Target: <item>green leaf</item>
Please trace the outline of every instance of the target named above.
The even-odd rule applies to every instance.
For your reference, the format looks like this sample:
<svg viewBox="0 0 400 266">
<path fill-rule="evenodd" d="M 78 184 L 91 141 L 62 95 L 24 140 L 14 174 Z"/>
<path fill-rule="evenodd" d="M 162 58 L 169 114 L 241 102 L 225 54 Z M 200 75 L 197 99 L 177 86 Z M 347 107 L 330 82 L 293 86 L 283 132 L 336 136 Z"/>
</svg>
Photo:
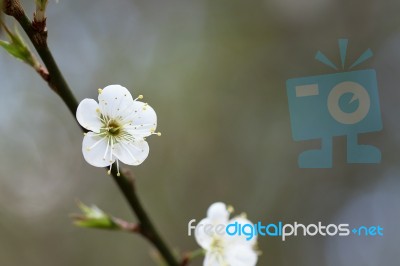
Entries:
<svg viewBox="0 0 400 266">
<path fill-rule="evenodd" d="M 22 36 L 21 36 L 18 31 L 16 27 L 15 29 L 15 33 L 13 33 L 7 28 L 5 24 L 1 23 L 6 32 L 8 36 L 10 41 L 9 42 L 2 40 L 0 40 L 0 46 L 4 48 L 9 54 L 22 61 L 36 68 L 38 65 L 38 63 L 29 49 L 23 40 Z"/>
</svg>

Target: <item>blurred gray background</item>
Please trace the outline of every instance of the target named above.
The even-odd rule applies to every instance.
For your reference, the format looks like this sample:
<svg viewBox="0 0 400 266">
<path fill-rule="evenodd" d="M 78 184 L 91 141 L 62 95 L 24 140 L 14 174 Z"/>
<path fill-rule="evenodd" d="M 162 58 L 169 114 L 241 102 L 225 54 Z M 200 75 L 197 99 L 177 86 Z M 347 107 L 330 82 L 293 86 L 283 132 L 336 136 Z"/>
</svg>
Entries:
<svg viewBox="0 0 400 266">
<path fill-rule="evenodd" d="M 180 252 L 198 249 L 195 239 L 187 236 L 188 220 L 203 218 L 209 205 L 217 200 L 232 204 L 238 213 L 246 212 L 251 221 L 317 223 L 349 223 L 353 225 L 380 225 L 385 228 L 384 237 L 368 238 L 304 237 L 290 238 L 284 242 L 277 238 L 259 238 L 259 247 L 262 252 L 258 265 L 289 266 L 325 265 L 330 266 L 393 266 L 399 264 L 400 178 L 399 155 L 400 145 L 399 101 L 400 93 L 400 2 L 393 0 L 268 0 L 263 1 L 213 0 L 194 1 L 174 0 L 147 0 L 93 1 L 61 0 L 50 2 L 48 8 L 49 44 L 58 63 L 78 99 L 97 97 L 97 88 L 116 83 L 127 87 L 135 95 L 144 94 L 145 100 L 157 110 L 162 137 L 150 137 L 150 156 L 140 167 L 131 167 L 137 178 L 138 189 L 145 206 L 165 239 Z M 114 215 L 134 221 L 129 209 L 114 183 L 104 170 L 93 167 L 84 162 L 81 152 L 82 135 L 73 118 L 61 101 L 30 68 L 1 51 L 0 56 L 0 137 L 0 265 L 61 266 L 78 265 L 154 265 L 151 246 L 139 236 L 77 228 L 72 225 L 68 214 L 78 211 L 74 199 L 98 206 Z M 353 62 L 367 48 L 374 50 L 374 57 L 356 69 L 374 68 L 377 72 L 384 131 L 363 135 L 360 141 L 378 146 L 382 152 L 382 163 L 377 165 L 349 165 L 345 161 L 345 137 L 334 138 L 334 168 L 324 170 L 298 169 L 297 157 L 300 152 L 319 145 L 318 141 L 294 142 L 291 137 L 285 82 L 289 78 L 334 73 L 332 69 L 313 59 L 316 51 L 321 50 L 335 62 L 339 63 L 338 38 L 349 38 L 348 59 Z M 28 15 L 33 13 L 33 1 L 23 1 Z M 191 265 L 202 265 L 202 259 L 198 259 Z"/>
</svg>

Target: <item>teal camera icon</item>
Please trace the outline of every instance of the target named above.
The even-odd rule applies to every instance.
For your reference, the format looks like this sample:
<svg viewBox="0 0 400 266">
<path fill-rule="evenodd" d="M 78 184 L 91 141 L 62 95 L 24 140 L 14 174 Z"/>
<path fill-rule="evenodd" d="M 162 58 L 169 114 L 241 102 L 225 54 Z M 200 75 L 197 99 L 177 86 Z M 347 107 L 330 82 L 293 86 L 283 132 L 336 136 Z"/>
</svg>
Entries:
<svg viewBox="0 0 400 266">
<path fill-rule="evenodd" d="M 358 134 L 378 131 L 382 130 L 382 124 L 376 73 L 374 69 L 367 69 L 314 76 L 288 79 L 286 85 L 289 106 L 292 134 L 294 141 L 303 141 L 315 139 L 321 139 L 321 148 L 317 150 L 308 150 L 301 153 L 298 160 L 300 168 L 332 168 L 332 138 L 336 136 L 347 136 L 347 163 L 379 163 L 381 159 L 381 151 L 374 146 L 358 144 Z M 320 53 L 317 53 L 317 59 L 329 65 L 330 61 Z M 339 45 L 345 43 L 347 47 L 347 40 L 339 40 Z M 367 55 L 372 55 L 369 49 Z M 362 57 L 368 57 L 365 52 Z"/>
</svg>

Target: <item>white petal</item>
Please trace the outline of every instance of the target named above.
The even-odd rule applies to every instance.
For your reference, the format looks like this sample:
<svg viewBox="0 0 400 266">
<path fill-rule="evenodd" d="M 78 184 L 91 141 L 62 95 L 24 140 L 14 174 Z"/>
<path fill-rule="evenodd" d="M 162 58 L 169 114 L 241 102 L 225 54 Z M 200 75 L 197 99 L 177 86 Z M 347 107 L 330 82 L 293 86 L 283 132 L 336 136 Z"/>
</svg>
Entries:
<svg viewBox="0 0 400 266">
<path fill-rule="evenodd" d="M 138 165 L 142 163 L 147 157 L 149 153 L 149 148 L 148 143 L 144 140 L 138 140 L 127 143 L 125 143 L 121 142 L 115 145 L 114 148 L 113 152 L 116 157 L 122 162 L 129 165 Z"/>
<path fill-rule="evenodd" d="M 126 88 L 119 85 L 109 85 L 102 90 L 98 97 L 99 103 L 100 108 L 102 113 L 110 118 L 116 118 L 120 116 L 123 117 L 129 114 L 132 107 L 133 102 L 134 102 L 131 94 Z"/>
<path fill-rule="evenodd" d="M 207 252 L 205 256 L 204 263 L 203 261 L 203 266 L 225 266 L 223 263 L 223 258 L 220 254 L 213 252 Z"/>
<path fill-rule="evenodd" d="M 241 216 L 237 216 L 232 219 L 227 223 L 232 224 L 236 222 L 241 225 L 240 228 L 246 232 L 244 233 L 242 232 L 241 236 L 237 235 L 232 236 L 226 235 L 226 241 L 232 243 L 247 245 L 251 247 L 255 245 L 257 241 L 257 232 L 255 232 L 254 225 L 252 222 L 245 218 Z M 247 233 L 248 235 L 244 234 Z"/>
<path fill-rule="evenodd" d="M 125 128 L 128 132 L 136 137 L 146 137 L 152 134 L 155 130 L 157 126 L 157 116 L 154 110 L 151 106 L 145 104 L 145 103 L 138 101 L 134 101 L 129 115 L 125 117 L 122 123 L 125 124 Z"/>
<path fill-rule="evenodd" d="M 215 224 L 226 224 L 229 218 L 229 214 L 230 215 L 225 204 L 221 202 L 217 202 L 215 203 L 214 203 L 208 208 L 207 213 L 207 218 L 208 218 Z"/>
<path fill-rule="evenodd" d="M 232 246 L 228 246 L 225 250 L 225 257 L 228 265 L 231 266 L 252 266 L 256 265 L 258 257 L 257 254 L 250 246 L 246 245 L 230 245 Z"/>
<path fill-rule="evenodd" d="M 99 118 L 99 115 L 97 111 L 99 109 L 99 105 L 98 104 L 95 100 L 91 99 L 84 99 L 79 104 L 76 112 L 76 116 L 78 121 L 81 126 L 89 130 L 97 133 L 100 132 L 100 128 L 102 127 L 102 123 Z"/>
<path fill-rule="evenodd" d="M 90 164 L 97 167 L 103 167 L 108 166 L 114 162 L 115 160 L 114 156 L 112 156 L 110 148 L 107 148 L 107 138 L 102 138 L 98 136 L 91 132 L 88 132 L 83 139 L 82 148 L 83 155 L 86 161 Z"/>
<path fill-rule="evenodd" d="M 206 250 L 210 250 L 211 248 L 211 244 L 213 240 L 213 235 L 206 231 L 206 226 L 208 226 L 213 225 L 211 220 L 207 218 L 203 219 L 197 224 L 195 231 L 195 238 L 197 242 L 202 248 Z"/>
</svg>

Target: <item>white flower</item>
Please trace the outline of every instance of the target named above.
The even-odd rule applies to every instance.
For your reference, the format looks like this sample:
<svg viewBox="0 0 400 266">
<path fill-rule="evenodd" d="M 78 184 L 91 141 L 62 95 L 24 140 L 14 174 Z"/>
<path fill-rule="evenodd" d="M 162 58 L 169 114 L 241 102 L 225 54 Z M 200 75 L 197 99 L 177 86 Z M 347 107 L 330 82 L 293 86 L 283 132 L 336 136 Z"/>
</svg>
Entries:
<svg viewBox="0 0 400 266">
<path fill-rule="evenodd" d="M 241 225 L 248 224 L 254 225 L 251 222 L 242 216 L 238 216 L 228 221 L 231 211 L 224 203 L 218 202 L 211 205 L 208 209 L 206 218 L 202 219 L 196 227 L 195 236 L 197 242 L 206 252 L 206 254 L 203 265 L 206 266 L 251 266 L 256 265 L 258 256 L 254 248 L 257 240 L 255 235 L 251 240 L 246 240 L 246 236 L 242 235 L 241 236 L 237 235 L 229 236 L 226 232 L 218 233 L 218 229 L 217 226 L 221 224 L 225 226 L 236 222 Z M 205 229 L 207 225 L 213 225 L 214 231 L 207 230 Z"/>
<path fill-rule="evenodd" d="M 83 127 L 90 131 L 85 134 L 82 145 L 82 150 L 85 160 L 90 164 L 97 167 L 110 167 L 109 173 L 114 162 L 116 162 L 119 176 L 119 161 L 129 165 L 139 165 L 147 158 L 149 151 L 149 147 L 144 137 L 154 134 L 160 135 L 160 133 L 154 133 L 157 125 L 157 117 L 155 111 L 145 103 L 136 100 L 144 98 L 140 95 L 137 99 L 133 99 L 129 91 L 125 88 L 119 85 L 109 85 L 102 90 L 99 89 L 98 103 L 92 99 L 85 99 L 81 101 L 77 109 L 76 116 L 79 124 Z"/>
</svg>

